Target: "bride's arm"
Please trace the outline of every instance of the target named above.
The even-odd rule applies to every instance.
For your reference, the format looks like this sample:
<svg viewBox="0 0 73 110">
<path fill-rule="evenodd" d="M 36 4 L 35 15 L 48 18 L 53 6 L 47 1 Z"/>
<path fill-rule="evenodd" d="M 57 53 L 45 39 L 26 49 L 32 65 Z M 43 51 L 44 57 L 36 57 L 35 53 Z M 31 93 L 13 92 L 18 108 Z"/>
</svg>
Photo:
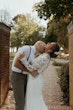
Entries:
<svg viewBox="0 0 73 110">
<path fill-rule="evenodd" d="M 35 57 L 37 58 L 33 60 L 33 65 L 38 68 L 38 72 L 41 72 L 45 70 L 48 66 L 50 61 L 50 57 L 49 54 L 43 53 L 45 54 L 42 54 L 37 57 Z"/>
<path fill-rule="evenodd" d="M 20 55 L 20 58 L 19 58 L 22 63 L 28 70 L 32 72 L 32 71 L 36 70 L 40 70 L 40 71 L 45 69 L 46 68 L 47 68 L 48 63 L 49 65 L 49 60 L 46 56 L 42 55 L 41 55 L 37 57 L 33 60 L 32 65 L 28 63 L 27 58 L 26 60 L 26 56 Z"/>
<path fill-rule="evenodd" d="M 28 63 L 26 56 L 24 54 L 20 54 L 18 57 L 18 58 L 25 67 L 31 72 L 37 70 L 37 68 L 36 68 L 32 65 Z"/>
</svg>

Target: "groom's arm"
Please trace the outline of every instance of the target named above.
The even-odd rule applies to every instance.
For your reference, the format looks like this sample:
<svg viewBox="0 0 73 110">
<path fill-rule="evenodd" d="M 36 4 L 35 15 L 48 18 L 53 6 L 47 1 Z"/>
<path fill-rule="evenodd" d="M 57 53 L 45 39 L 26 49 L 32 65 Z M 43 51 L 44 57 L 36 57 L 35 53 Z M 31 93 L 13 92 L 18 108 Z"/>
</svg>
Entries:
<svg viewBox="0 0 73 110">
<path fill-rule="evenodd" d="M 29 72 L 33 77 L 35 77 L 39 75 L 39 72 L 38 74 L 37 70 L 32 71 L 32 72 L 27 69 L 22 63 L 19 59 L 20 58 L 16 58 L 14 65 L 16 67 L 23 71 Z"/>
<path fill-rule="evenodd" d="M 17 57 L 14 63 L 14 66 L 18 68 L 23 71 L 29 72 L 29 71 L 21 62 Z"/>
</svg>

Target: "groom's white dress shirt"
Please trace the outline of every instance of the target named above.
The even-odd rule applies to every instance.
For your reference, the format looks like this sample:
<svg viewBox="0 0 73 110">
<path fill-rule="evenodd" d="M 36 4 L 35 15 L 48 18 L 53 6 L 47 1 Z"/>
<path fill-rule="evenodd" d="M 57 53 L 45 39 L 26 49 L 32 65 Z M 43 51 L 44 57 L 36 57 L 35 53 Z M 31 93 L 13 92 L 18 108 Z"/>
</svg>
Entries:
<svg viewBox="0 0 73 110">
<path fill-rule="evenodd" d="M 14 58 L 12 65 L 12 71 L 19 73 L 21 73 L 22 71 L 23 70 L 21 70 L 16 67 L 14 67 L 14 63 L 17 57 L 20 53 L 24 53 L 26 57 L 27 58 L 29 63 L 31 63 L 35 57 L 36 50 L 34 46 L 31 46 L 25 45 L 27 46 L 24 46 L 20 48 L 19 49 Z M 28 74 L 28 72 L 23 71 L 23 73 L 24 74 Z M 30 52 L 30 47 L 31 47 L 31 51 Z M 30 54 L 30 58 L 29 55 L 29 53 Z M 29 57 L 29 60 L 28 58 Z"/>
</svg>

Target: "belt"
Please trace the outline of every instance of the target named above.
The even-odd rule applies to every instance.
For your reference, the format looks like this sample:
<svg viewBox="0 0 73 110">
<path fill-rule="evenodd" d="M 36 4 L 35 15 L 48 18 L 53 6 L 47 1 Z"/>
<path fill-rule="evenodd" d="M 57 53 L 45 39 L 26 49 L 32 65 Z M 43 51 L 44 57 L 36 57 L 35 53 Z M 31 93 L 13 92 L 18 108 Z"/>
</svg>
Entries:
<svg viewBox="0 0 73 110">
<path fill-rule="evenodd" d="M 27 77 L 27 74 L 24 74 L 22 70 L 22 72 L 17 72 L 13 71 L 11 72 L 16 73 L 21 74 L 19 73 L 26 75 Z"/>
</svg>

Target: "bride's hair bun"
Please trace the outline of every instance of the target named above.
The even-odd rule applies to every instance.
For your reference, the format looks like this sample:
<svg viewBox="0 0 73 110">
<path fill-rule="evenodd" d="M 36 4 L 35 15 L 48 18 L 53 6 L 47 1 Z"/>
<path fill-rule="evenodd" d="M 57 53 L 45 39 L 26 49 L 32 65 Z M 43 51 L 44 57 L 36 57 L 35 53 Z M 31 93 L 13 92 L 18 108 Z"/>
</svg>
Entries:
<svg viewBox="0 0 73 110">
<path fill-rule="evenodd" d="M 50 53 L 50 57 L 52 58 L 56 58 L 58 56 L 56 54 L 52 53 Z"/>
</svg>

